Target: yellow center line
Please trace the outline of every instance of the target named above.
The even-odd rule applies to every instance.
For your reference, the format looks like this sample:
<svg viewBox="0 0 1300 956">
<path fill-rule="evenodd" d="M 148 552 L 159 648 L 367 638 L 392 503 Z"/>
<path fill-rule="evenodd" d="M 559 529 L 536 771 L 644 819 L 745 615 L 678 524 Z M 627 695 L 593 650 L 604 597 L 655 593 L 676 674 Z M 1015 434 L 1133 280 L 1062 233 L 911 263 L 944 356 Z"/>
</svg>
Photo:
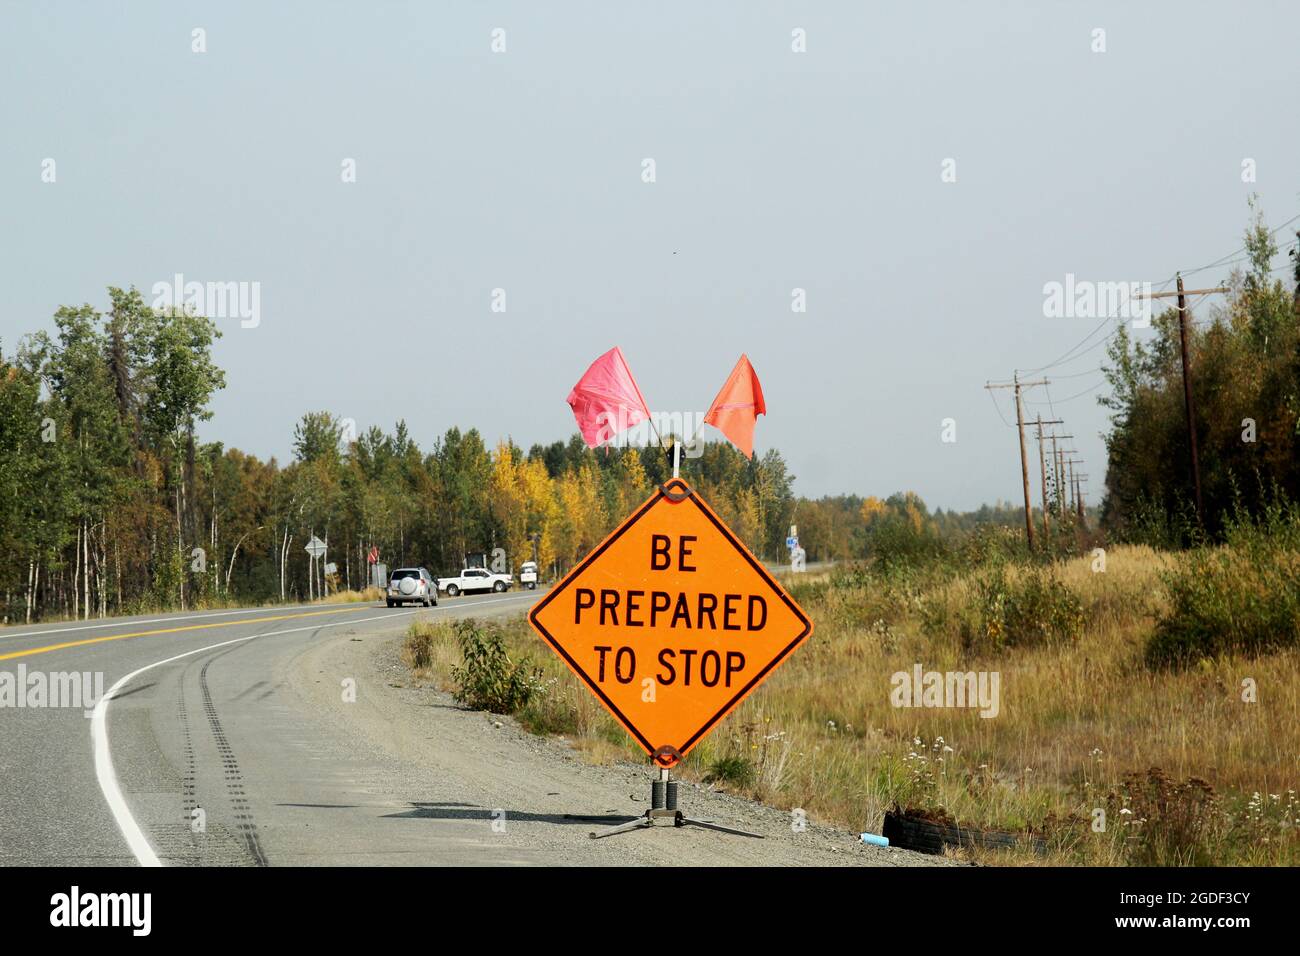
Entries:
<svg viewBox="0 0 1300 956">
<path fill-rule="evenodd" d="M 260 623 L 373 609 L 368 605 L 363 608 L 353 607 L 268 616 L 230 621 L 213 622 L 113 635 L 67 642 L 2 654 L 0 654 L 0 661 L 46 653 L 63 649 L 146 636 Z"/>
</svg>

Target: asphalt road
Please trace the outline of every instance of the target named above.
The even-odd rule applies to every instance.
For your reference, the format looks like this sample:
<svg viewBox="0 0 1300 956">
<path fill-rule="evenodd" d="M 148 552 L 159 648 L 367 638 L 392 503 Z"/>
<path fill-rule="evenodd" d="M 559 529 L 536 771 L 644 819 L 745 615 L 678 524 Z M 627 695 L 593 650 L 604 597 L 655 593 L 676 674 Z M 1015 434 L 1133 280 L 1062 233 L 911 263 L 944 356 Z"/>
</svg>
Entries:
<svg viewBox="0 0 1300 956">
<path fill-rule="evenodd" d="M 437 609 L 387 608 L 380 604 L 270 608 L 169 614 L 0 630 L 0 671 L 53 674 L 87 673 L 106 690 L 128 677 L 98 712 L 80 707 L 0 706 L 0 865 L 118 865 L 149 861 L 150 850 L 162 864 L 263 864 L 273 856 L 285 862 L 304 856 L 323 862 L 346 862 L 364 848 L 366 857 L 383 857 L 389 839 L 340 841 L 321 814 L 304 811 L 355 802 L 356 792 L 392 772 L 386 761 L 346 749 L 313 726 L 312 714 L 296 708 L 274 676 L 315 643 L 336 635 L 364 636 L 404 627 L 413 616 L 456 617 L 525 609 L 537 598 L 537 592 L 443 598 Z M 320 837 L 268 845 L 267 832 L 301 833 L 302 816 L 312 816 Z M 127 836 L 134 821 L 142 839 L 133 847 Z"/>
<path fill-rule="evenodd" d="M 637 816 L 648 805 L 649 767 L 625 763 L 594 766 L 565 742 L 530 735 L 511 720 L 463 709 L 438 688 L 419 686 L 397 656 L 410 619 L 521 614 L 545 592 L 443 598 L 436 609 L 322 605 L 170 614 L 0 630 L 0 680 L 42 674 L 52 688 L 59 674 L 86 673 L 103 691 L 94 706 L 16 706 L 0 697 L 0 865 L 567 865 L 926 865 L 948 861 L 903 851 L 862 846 L 854 833 L 817 826 L 792 828 L 790 813 L 686 784 L 683 805 L 695 815 L 764 834 L 762 841 L 684 827 L 590 840 L 594 822 L 574 819 L 572 814 Z"/>
</svg>

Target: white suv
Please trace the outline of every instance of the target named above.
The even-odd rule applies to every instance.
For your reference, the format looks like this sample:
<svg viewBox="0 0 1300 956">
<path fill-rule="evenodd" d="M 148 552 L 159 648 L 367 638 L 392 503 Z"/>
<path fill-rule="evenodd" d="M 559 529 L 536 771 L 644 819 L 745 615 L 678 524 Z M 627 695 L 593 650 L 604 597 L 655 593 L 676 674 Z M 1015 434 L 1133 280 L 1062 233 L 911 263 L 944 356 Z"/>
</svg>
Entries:
<svg viewBox="0 0 1300 956">
<path fill-rule="evenodd" d="M 387 607 L 391 607 L 409 602 L 418 602 L 428 607 L 437 605 L 437 585 L 430 573 L 424 567 L 399 569 L 392 572 L 386 594 Z"/>
</svg>

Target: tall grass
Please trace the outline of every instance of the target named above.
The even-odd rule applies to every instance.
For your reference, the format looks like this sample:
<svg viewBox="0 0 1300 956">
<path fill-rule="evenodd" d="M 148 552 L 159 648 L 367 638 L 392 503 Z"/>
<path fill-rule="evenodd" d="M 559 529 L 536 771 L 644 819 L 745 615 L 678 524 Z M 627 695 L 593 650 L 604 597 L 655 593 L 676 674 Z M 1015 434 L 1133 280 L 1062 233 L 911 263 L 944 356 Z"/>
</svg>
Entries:
<svg viewBox="0 0 1300 956">
<path fill-rule="evenodd" d="M 968 849 L 960 852 L 994 862 L 1114 865 L 1143 863 L 1296 864 L 1300 859 L 1296 756 L 1300 749 L 1300 647 L 1251 656 L 1230 648 L 1187 669 L 1150 668 L 1146 651 L 1158 621 L 1168 619 L 1174 604 L 1164 585 L 1181 561 L 1143 546 L 1119 546 L 1106 552 L 1104 570 L 1091 554 L 1045 566 L 995 557 L 967 568 L 947 563 L 850 568 L 790 579 L 792 592 L 816 622 L 815 635 L 688 756 L 679 773 L 852 829 L 878 831 L 884 811 L 894 805 L 943 813 L 965 825 L 1034 832 L 1047 838 L 1049 854 Z M 565 736 L 593 760 L 646 759 L 614 722 L 520 620 L 504 624 L 501 633 L 510 654 L 535 654 L 544 689 L 517 714 L 526 727 Z M 982 719 L 974 709 L 893 707 L 890 698 L 892 675 L 918 664 L 933 671 L 997 671 L 1002 682 L 999 716 Z M 970 640 L 970 628 L 992 621 L 991 582 L 1004 597 L 997 619 L 1020 636 L 1013 640 Z M 1255 703 L 1242 699 L 1245 679 L 1260 689 Z M 455 662 L 435 641 L 431 659 Z M 1098 810 L 1105 812 L 1105 830 L 1093 830 Z M 455 641 L 444 629 L 438 641 Z"/>
<path fill-rule="evenodd" d="M 1169 597 L 1169 609 L 1157 623 L 1147 649 L 1147 662 L 1153 666 L 1179 666 L 1228 654 L 1254 655 L 1285 648 L 1300 648 L 1300 507 L 1274 500 L 1257 519 L 1239 509 L 1226 523 L 1224 545 L 1200 547 L 1182 555 L 1163 578 Z"/>
<path fill-rule="evenodd" d="M 377 602 L 385 599 L 385 593 L 383 589 L 376 586 L 369 586 L 359 591 L 351 589 L 337 591 L 330 594 L 322 600 L 324 604 L 338 604 L 360 602 Z"/>
</svg>

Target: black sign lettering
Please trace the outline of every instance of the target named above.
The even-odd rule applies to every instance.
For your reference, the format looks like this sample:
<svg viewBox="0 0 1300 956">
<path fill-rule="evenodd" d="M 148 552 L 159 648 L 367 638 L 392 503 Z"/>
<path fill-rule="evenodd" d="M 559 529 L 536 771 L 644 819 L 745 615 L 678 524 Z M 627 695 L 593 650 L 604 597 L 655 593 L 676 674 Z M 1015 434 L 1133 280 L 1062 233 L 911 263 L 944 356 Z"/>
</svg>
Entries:
<svg viewBox="0 0 1300 956">
<path fill-rule="evenodd" d="M 662 591 L 651 591 L 650 628 L 657 626 L 657 619 L 659 614 L 668 611 L 672 603 L 670 595 L 666 592 Z"/>
<path fill-rule="evenodd" d="M 605 658 L 607 653 L 613 649 L 609 646 L 597 646 L 593 648 L 599 654 L 598 671 L 598 681 L 603 683 L 605 679 Z"/>
<path fill-rule="evenodd" d="M 723 630 L 741 630 L 741 625 L 731 623 L 733 619 L 738 613 L 738 609 L 732 605 L 740 603 L 741 594 L 728 594 L 724 595 L 724 601 Z"/>
<path fill-rule="evenodd" d="M 631 590 L 627 592 L 626 611 L 626 625 L 632 627 L 640 627 L 644 626 L 644 622 L 639 619 L 634 619 L 634 615 L 638 613 L 640 609 L 640 600 L 646 593 L 641 590 Z"/>
<path fill-rule="evenodd" d="M 670 539 L 667 535 L 653 534 L 651 538 L 651 570 L 665 570 L 669 568 L 671 561 L 669 553 Z"/>
<path fill-rule="evenodd" d="M 621 684 L 631 683 L 635 674 L 635 653 L 631 647 L 622 647 L 617 651 L 615 662 L 615 677 Z M 627 676 L 623 677 L 625 654 L 627 662 Z"/>
<path fill-rule="evenodd" d="M 595 594 L 593 590 L 586 588 L 577 588 L 575 594 L 575 616 L 574 621 L 575 625 L 581 623 L 581 610 L 594 607 L 595 603 Z"/>
<path fill-rule="evenodd" d="M 602 589 L 600 595 L 600 609 L 599 622 L 602 627 L 606 624 L 606 611 L 610 613 L 610 623 L 614 626 L 618 626 L 617 608 L 619 601 L 619 592 L 613 589 Z"/>
<path fill-rule="evenodd" d="M 574 588 L 574 625 L 582 625 L 584 610 L 598 610 L 597 622 L 600 627 L 667 628 L 688 630 L 761 632 L 767 627 L 769 618 L 768 600 L 764 595 L 729 593 L 720 595 L 707 592 L 695 594 L 657 590 L 602 588 L 597 591 L 590 588 Z"/>
<path fill-rule="evenodd" d="M 726 687 L 732 686 L 732 677 L 744 669 L 745 665 L 745 658 L 742 652 L 736 651 L 727 651 L 726 674 Z"/>
<path fill-rule="evenodd" d="M 684 621 L 687 629 L 691 628 L 690 619 L 690 612 L 687 600 L 685 595 L 679 592 L 670 627 L 676 628 L 679 620 Z"/>
<path fill-rule="evenodd" d="M 684 686 L 690 686 L 691 682 L 691 670 L 692 658 L 699 652 L 694 649 L 684 649 L 680 651 L 683 659 L 684 671 Z"/>
<path fill-rule="evenodd" d="M 675 653 L 672 649 L 665 648 L 660 651 L 658 657 L 659 663 L 667 672 L 667 677 L 661 672 L 657 679 L 661 685 L 669 685 L 673 684 L 676 678 L 676 670 L 672 663 Z"/>
<path fill-rule="evenodd" d="M 700 668 L 700 677 L 703 684 L 708 687 L 713 687 L 717 685 L 721 672 L 721 658 L 716 650 L 706 650 L 701 657 Z"/>
<path fill-rule="evenodd" d="M 718 604 L 716 595 L 704 593 L 699 595 L 698 606 L 699 610 L 698 617 L 698 626 L 703 628 L 703 620 L 707 614 L 709 622 L 709 628 L 716 630 L 717 626 L 713 616 Z"/>
<path fill-rule="evenodd" d="M 688 566 L 685 561 L 691 554 L 691 549 L 687 547 L 687 542 L 695 542 L 698 536 L 692 535 L 682 535 L 679 540 L 679 570 L 686 572 L 692 572 L 696 571 L 696 567 L 692 565 Z"/>
</svg>

